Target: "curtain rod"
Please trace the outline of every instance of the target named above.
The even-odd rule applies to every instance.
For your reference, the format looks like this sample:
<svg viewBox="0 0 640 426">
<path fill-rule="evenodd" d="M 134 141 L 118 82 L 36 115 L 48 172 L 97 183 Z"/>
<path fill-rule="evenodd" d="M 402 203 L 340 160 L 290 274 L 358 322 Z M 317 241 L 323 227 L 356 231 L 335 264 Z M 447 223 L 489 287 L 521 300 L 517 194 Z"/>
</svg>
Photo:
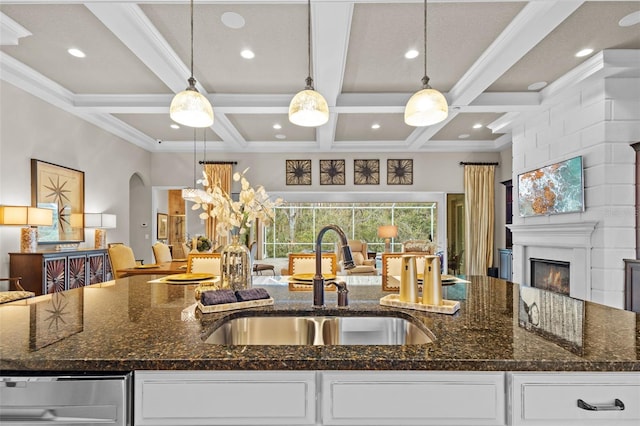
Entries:
<svg viewBox="0 0 640 426">
<path fill-rule="evenodd" d="M 204 161 L 200 160 L 199 163 L 200 164 L 215 164 L 225 165 L 227 164 L 236 165 L 239 164 L 235 161 L 209 161 L 211 160 Z"/>
<path fill-rule="evenodd" d="M 460 162 L 459 165 L 488 165 L 499 166 L 499 163 L 497 162 Z"/>
</svg>

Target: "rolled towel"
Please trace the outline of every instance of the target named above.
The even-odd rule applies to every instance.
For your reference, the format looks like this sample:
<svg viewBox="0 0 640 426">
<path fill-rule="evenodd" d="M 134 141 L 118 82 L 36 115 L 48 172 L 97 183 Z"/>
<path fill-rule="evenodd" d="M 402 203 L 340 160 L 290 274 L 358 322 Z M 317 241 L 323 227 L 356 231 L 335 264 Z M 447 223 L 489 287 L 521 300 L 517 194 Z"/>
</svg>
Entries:
<svg viewBox="0 0 640 426">
<path fill-rule="evenodd" d="M 249 289 L 241 290 L 237 290 L 235 293 L 236 297 L 239 302 L 245 301 L 265 299 L 271 298 L 269 294 L 264 288 L 251 288 Z"/>
<path fill-rule="evenodd" d="M 239 302 L 233 290 L 209 290 L 201 293 L 201 303 L 206 306 L 213 305 L 232 303 Z"/>
</svg>

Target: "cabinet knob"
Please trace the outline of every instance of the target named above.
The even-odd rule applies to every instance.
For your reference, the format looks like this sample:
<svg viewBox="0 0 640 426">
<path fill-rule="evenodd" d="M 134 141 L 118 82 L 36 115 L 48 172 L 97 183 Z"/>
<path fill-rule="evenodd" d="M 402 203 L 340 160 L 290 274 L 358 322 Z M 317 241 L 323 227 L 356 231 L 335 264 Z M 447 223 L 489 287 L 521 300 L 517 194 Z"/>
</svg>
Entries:
<svg viewBox="0 0 640 426">
<path fill-rule="evenodd" d="M 577 400 L 577 404 L 579 408 L 590 411 L 621 411 L 625 409 L 625 405 L 621 400 L 616 398 L 614 401 L 614 405 L 600 405 L 590 404 L 580 399 Z"/>
</svg>

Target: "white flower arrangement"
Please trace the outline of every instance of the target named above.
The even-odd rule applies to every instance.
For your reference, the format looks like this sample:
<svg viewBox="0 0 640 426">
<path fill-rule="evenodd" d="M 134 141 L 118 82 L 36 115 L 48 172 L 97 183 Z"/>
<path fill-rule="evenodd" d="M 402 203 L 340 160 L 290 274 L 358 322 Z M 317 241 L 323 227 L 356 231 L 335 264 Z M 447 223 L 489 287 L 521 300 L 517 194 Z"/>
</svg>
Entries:
<svg viewBox="0 0 640 426">
<path fill-rule="evenodd" d="M 242 189 L 239 195 L 239 201 L 233 201 L 230 196 L 217 185 L 211 182 L 205 171 L 203 171 L 203 179 L 198 181 L 205 189 L 207 196 L 198 198 L 191 210 L 203 209 L 199 216 L 203 221 L 211 217 L 217 219 L 216 231 L 220 234 L 225 235 L 229 232 L 240 236 L 247 234 L 253 223 L 258 219 L 265 224 L 270 224 L 275 216 L 274 207 L 282 203 L 282 199 L 271 200 L 264 187 L 259 186 L 255 189 L 251 187 L 245 176 L 248 168 L 241 173 L 237 172 L 233 175 L 233 181 L 240 181 Z"/>
</svg>

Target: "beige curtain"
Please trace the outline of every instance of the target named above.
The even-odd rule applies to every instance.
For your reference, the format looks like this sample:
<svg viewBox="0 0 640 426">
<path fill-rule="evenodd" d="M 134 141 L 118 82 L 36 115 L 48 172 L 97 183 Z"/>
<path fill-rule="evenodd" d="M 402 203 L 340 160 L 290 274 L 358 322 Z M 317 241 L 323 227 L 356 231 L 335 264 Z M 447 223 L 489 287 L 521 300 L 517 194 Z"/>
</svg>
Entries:
<svg viewBox="0 0 640 426">
<path fill-rule="evenodd" d="M 494 238 L 494 202 L 495 198 L 494 185 L 495 165 L 465 165 L 464 174 L 465 202 L 465 245 L 466 275 L 487 275 L 487 267 L 493 266 Z"/>
<path fill-rule="evenodd" d="M 203 167 L 205 172 L 211 185 L 218 185 L 225 194 L 231 194 L 232 174 L 232 164 L 207 164 Z M 216 229 L 216 219 L 209 217 L 205 224 L 205 231 L 207 236 L 215 243 L 219 246 L 228 244 L 228 235 L 218 235 Z"/>
</svg>

